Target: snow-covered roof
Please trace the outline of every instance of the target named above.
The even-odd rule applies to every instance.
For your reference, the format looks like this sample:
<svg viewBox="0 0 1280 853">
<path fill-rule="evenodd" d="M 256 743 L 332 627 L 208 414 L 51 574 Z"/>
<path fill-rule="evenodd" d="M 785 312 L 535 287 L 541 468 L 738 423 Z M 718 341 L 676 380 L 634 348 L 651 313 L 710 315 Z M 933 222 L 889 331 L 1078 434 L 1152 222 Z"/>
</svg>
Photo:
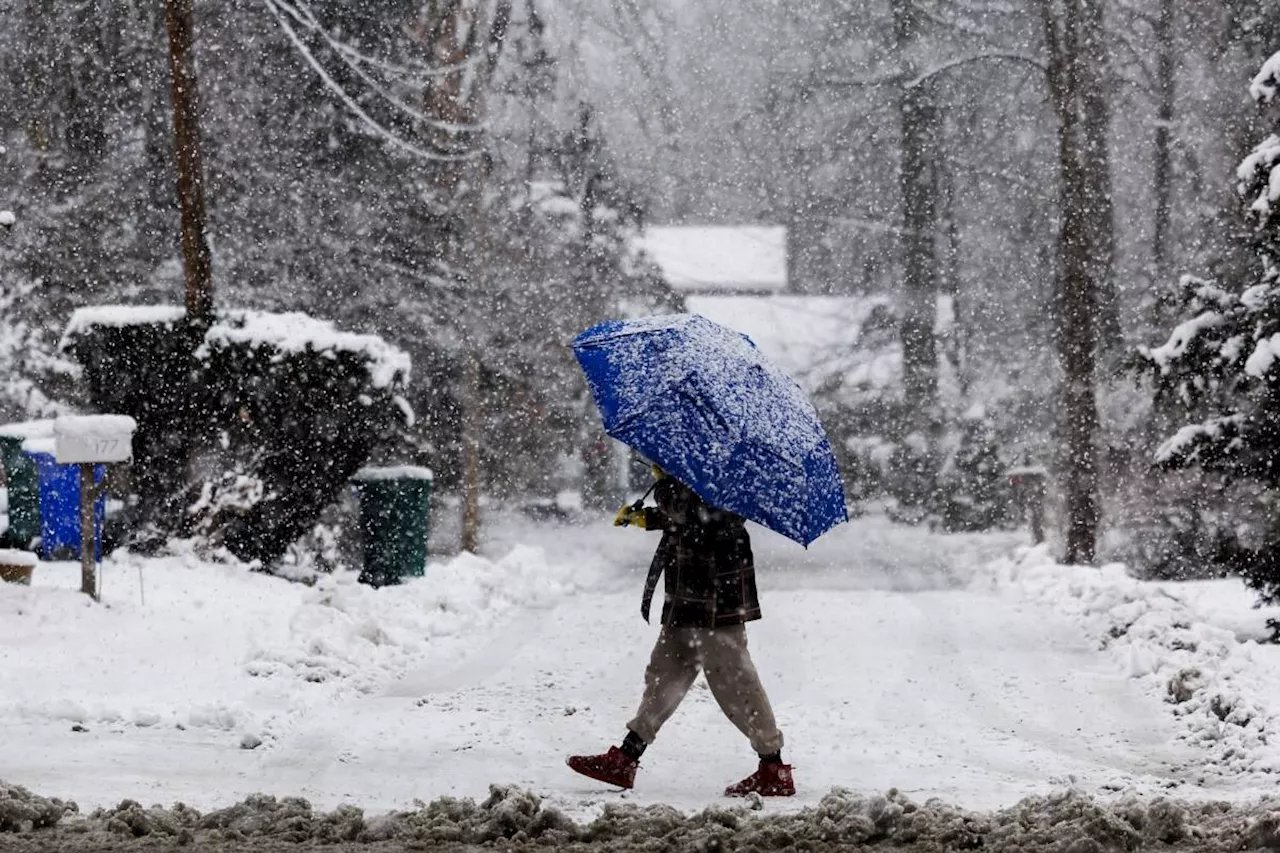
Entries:
<svg viewBox="0 0 1280 853">
<path fill-rule="evenodd" d="M 787 289 L 787 243 L 785 226 L 654 226 L 646 229 L 637 239 L 636 245 L 656 263 L 672 288 L 680 292 L 716 292 L 729 293 L 752 292 L 781 292 Z"/>
<path fill-rule="evenodd" d="M 853 386 L 883 388 L 894 385 L 900 376 L 901 355 L 898 347 L 868 350 L 859 337 L 874 309 L 892 305 L 886 296 L 843 297 L 786 295 L 774 296 L 708 296 L 688 296 L 685 301 L 688 310 L 747 335 L 754 341 L 761 351 L 810 392 L 829 380 L 836 379 Z"/>
</svg>

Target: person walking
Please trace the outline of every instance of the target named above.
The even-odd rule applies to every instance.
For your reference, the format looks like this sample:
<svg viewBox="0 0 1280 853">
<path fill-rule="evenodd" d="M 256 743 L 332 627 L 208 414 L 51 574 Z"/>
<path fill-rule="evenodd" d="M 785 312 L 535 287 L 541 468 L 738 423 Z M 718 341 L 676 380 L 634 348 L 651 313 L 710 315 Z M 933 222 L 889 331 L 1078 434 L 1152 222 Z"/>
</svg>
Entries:
<svg viewBox="0 0 1280 853">
<path fill-rule="evenodd" d="M 682 701 L 701 670 L 714 697 L 727 718 L 748 738 L 760 761 L 756 772 L 725 790 L 727 796 L 792 796 L 795 792 L 791 766 L 782 762 L 781 752 L 784 740 L 748 650 L 746 623 L 761 618 L 749 537 L 742 517 L 708 505 L 692 490 L 654 465 L 656 508 L 643 508 L 642 501 L 620 508 L 613 524 L 659 531 L 663 534 L 647 575 L 640 613 L 648 622 L 651 603 L 660 577 L 666 577 L 660 633 L 645 673 L 643 697 L 622 743 L 603 754 L 570 756 L 566 764 L 578 774 L 625 789 L 632 789 L 641 756 Z"/>
</svg>

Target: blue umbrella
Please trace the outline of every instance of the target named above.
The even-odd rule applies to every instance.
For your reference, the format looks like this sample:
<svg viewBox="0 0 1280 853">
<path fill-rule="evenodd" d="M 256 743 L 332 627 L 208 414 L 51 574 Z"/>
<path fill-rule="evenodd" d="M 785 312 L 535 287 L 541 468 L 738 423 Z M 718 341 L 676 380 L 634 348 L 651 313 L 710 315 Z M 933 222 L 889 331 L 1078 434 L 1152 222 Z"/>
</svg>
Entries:
<svg viewBox="0 0 1280 853">
<path fill-rule="evenodd" d="M 843 487 L 831 448 L 815 410 L 797 384 L 761 354 L 749 338 L 692 313 L 604 322 L 580 334 L 572 344 L 609 435 L 625 443 L 694 490 L 707 504 L 742 515 L 806 546 L 847 517 Z"/>
</svg>

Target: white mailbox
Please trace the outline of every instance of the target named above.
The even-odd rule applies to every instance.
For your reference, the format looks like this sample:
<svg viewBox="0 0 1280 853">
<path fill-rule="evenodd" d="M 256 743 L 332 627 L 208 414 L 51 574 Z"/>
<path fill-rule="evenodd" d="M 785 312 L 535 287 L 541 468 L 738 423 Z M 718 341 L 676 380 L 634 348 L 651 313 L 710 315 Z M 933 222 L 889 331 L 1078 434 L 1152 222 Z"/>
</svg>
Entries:
<svg viewBox="0 0 1280 853">
<path fill-rule="evenodd" d="M 137 427 L 136 421 L 130 417 L 121 415 L 62 416 L 54 422 L 55 454 L 57 462 L 63 464 L 88 464 L 126 462 L 132 459 L 132 439 Z"/>
</svg>

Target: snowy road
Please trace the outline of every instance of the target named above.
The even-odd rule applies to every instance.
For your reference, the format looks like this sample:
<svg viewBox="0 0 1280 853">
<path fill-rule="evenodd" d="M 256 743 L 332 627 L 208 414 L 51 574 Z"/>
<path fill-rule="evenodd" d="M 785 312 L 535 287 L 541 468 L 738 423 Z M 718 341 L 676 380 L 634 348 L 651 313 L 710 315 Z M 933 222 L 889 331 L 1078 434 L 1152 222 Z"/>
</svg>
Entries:
<svg viewBox="0 0 1280 853">
<path fill-rule="evenodd" d="M 776 704 L 806 803 L 838 785 L 878 791 L 894 786 L 916 795 L 939 795 L 972 806 L 1006 803 L 1072 775 L 1089 788 L 1130 783 L 1164 774 L 1172 734 L 1156 701 L 1142 696 L 1066 626 L 1035 610 L 1010 607 L 994 597 L 962 592 L 828 594 L 817 590 L 771 595 L 768 620 L 750 632 L 761 669 Z M 600 798 L 601 787 L 569 775 L 561 760 L 570 752 L 602 749 L 619 738 L 638 698 L 641 674 L 653 633 L 636 624 L 634 595 L 578 597 L 509 638 L 520 648 L 499 670 L 465 685 L 426 694 L 420 706 L 404 699 L 384 698 L 325 709 L 303 721 L 283 748 L 264 754 L 260 772 L 281 787 L 323 800 L 337 792 L 385 804 L 445 794 L 482 795 L 488 781 L 514 782 L 571 804 Z M 753 757 L 739 734 L 725 721 L 702 680 L 648 753 L 633 800 L 699 807 L 752 768 Z M 975 624 L 961 617 L 978 611 L 986 616 Z"/>
<path fill-rule="evenodd" d="M 398 643 L 396 625 L 378 609 L 357 611 L 366 599 L 307 601 L 297 585 L 251 577 L 260 622 L 277 594 L 289 638 L 315 659 L 262 650 L 285 641 L 278 626 L 231 623 L 244 637 L 220 634 L 218 604 L 210 600 L 178 620 L 192 649 L 207 649 L 209 669 L 182 686 L 182 692 L 221 692 L 235 710 L 229 726 L 171 724 L 168 706 L 178 701 L 136 659 L 149 631 L 163 629 L 146 608 L 113 616 L 118 635 L 94 638 L 108 651 L 117 643 L 128 657 L 106 665 L 143 668 L 134 678 L 77 678 L 69 647 L 79 634 L 39 621 L 50 640 L 0 652 L 0 716 L 7 696 L 26 696 L 10 707 L 0 778 L 97 806 L 129 797 L 147 802 L 183 800 L 201 807 L 226 804 L 254 791 L 305 796 L 325 807 L 351 800 L 378 811 L 448 794 L 483 797 L 490 782 L 520 784 L 581 815 L 618 798 L 563 767 L 566 753 L 602 749 L 619 738 L 639 696 L 643 668 L 656 631 L 639 620 L 639 570 L 651 541 L 629 540 L 622 554 L 604 562 L 602 547 L 576 538 L 573 551 L 561 547 L 577 586 L 532 608 L 480 602 L 467 625 L 422 646 L 402 668 L 347 676 L 365 691 L 305 682 L 282 670 L 262 675 L 263 660 L 288 661 L 299 672 L 338 659 L 328 645 L 347 625 L 381 655 Z M 786 809 L 811 804 L 835 785 L 868 792 L 897 787 L 920 799 L 936 795 L 970 808 L 996 807 L 1073 779 L 1085 790 L 1156 789 L 1180 777 L 1177 766 L 1196 759 L 1189 747 L 1174 746 L 1174 723 L 1166 707 L 1125 675 L 1078 625 L 1049 607 L 960 584 L 972 564 L 1007 546 L 1007 540 L 948 538 L 884 529 L 863 521 L 807 553 L 767 540 L 758 547 L 765 618 L 750 629 L 751 644 L 786 735 L 801 794 Z M 632 803 L 665 802 L 688 810 L 718 801 L 722 787 L 752 769 L 753 757 L 700 682 L 646 756 Z M 86 709 L 133 707 L 154 687 L 160 723 L 130 724 L 128 714 L 87 711 L 60 715 L 34 694 L 60 691 Z M 150 607 L 164 608 L 164 573 L 151 568 Z M 267 742 L 256 750 L 239 749 L 241 733 L 258 729 Z M 512 532 L 554 550 L 557 533 Z M 343 623 L 317 622 L 329 608 L 342 611 Z M 124 571 L 115 585 L 123 601 L 132 594 Z M 0 618 L 0 643 L 19 623 Z M 71 733 L 71 720 L 85 717 L 86 732 Z M 61 673 L 44 686 L 17 683 Z"/>
</svg>

